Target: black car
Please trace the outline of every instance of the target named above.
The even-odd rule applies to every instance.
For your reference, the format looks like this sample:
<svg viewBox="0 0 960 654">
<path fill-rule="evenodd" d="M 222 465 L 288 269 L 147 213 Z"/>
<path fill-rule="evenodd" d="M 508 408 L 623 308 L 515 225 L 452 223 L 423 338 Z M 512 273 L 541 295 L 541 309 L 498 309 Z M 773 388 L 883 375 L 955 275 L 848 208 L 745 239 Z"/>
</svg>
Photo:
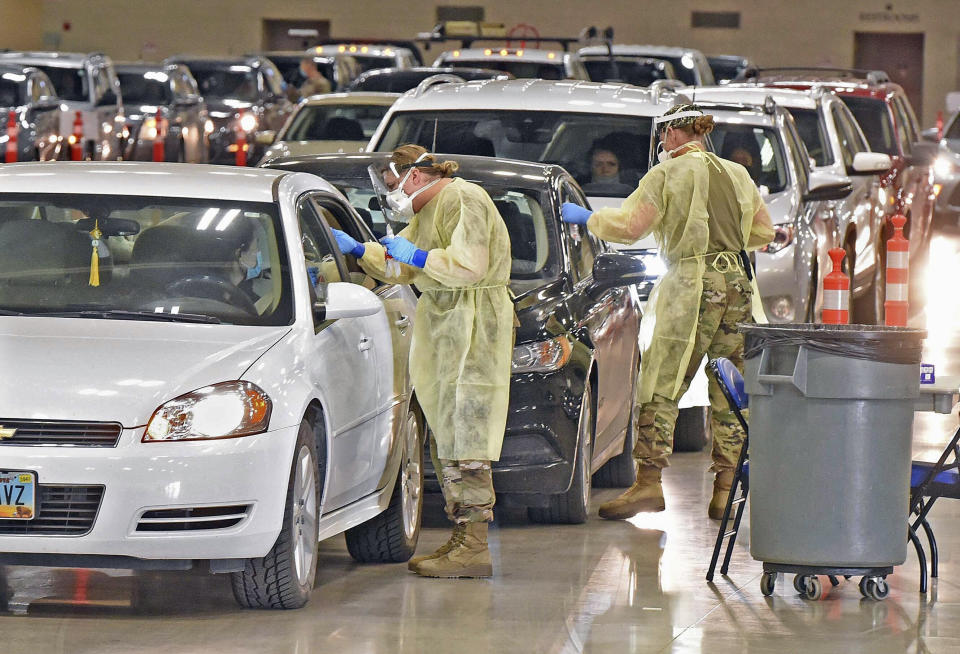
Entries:
<svg viewBox="0 0 960 654">
<path fill-rule="evenodd" d="M 748 58 L 737 55 L 715 55 L 707 57 L 708 63 L 714 75 L 715 80 L 717 84 L 725 84 L 739 78 L 746 70 L 757 67 Z"/>
<path fill-rule="evenodd" d="M 205 163 L 209 155 L 208 130 L 212 130 L 212 123 L 208 123 L 208 111 L 196 81 L 187 67 L 181 64 L 155 64 L 122 63 L 114 65 L 125 102 L 128 137 L 124 159 L 129 160 L 152 161 L 154 145 L 158 138 L 164 142 L 163 160 L 196 163 Z"/>
<path fill-rule="evenodd" d="M 511 280 L 520 325 L 516 334 L 509 411 L 501 459 L 494 463 L 494 480 L 499 502 L 526 505 L 535 521 L 578 523 L 586 520 L 591 484 L 627 487 L 634 481 L 632 415 L 639 357 L 638 332 L 641 314 L 635 284 L 643 280 L 643 264 L 636 258 L 611 251 L 585 230 L 560 222 L 559 211 L 562 202 L 586 203 L 584 195 L 571 176 L 559 166 L 460 155 L 438 155 L 460 163 L 459 176 L 482 185 L 496 203 L 511 236 L 513 262 Z M 271 161 L 268 167 L 314 173 L 336 185 L 379 238 L 387 229 L 368 172 L 368 165 L 386 165 L 388 153 L 357 155 L 319 155 Z"/>
<path fill-rule="evenodd" d="M 286 96 L 281 74 L 270 60 L 262 56 L 212 58 L 183 56 L 176 56 L 166 59 L 165 64 L 184 64 L 189 68 L 207 105 L 212 128 L 209 138 L 210 146 L 209 163 L 232 164 L 236 162 L 238 133 L 243 132 L 247 150 L 247 165 L 254 165 L 273 141 L 277 132 L 283 125 L 294 107 Z"/>
<path fill-rule="evenodd" d="M 60 157 L 63 140 L 60 132 L 61 104 L 50 78 L 38 68 L 16 64 L 1 64 L 0 69 L 0 148 L 0 161 L 4 160 L 6 150 L 8 121 L 12 112 L 17 126 L 17 161 L 36 161 L 55 160 Z"/>
<path fill-rule="evenodd" d="M 424 80 L 435 75 L 444 74 L 454 75 L 466 81 L 489 79 L 496 79 L 500 80 L 513 79 L 513 75 L 508 72 L 490 69 L 478 68 L 428 67 L 417 67 L 408 69 L 388 68 L 375 69 L 364 72 L 352 82 L 347 91 L 389 92 L 402 93 L 415 88 Z"/>
</svg>

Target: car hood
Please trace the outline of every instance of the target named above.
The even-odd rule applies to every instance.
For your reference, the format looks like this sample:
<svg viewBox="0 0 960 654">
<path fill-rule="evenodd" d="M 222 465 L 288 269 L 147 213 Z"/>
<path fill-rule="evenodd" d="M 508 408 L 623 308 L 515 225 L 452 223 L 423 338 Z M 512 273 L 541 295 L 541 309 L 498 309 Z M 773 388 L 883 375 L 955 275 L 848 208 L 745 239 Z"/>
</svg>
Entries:
<svg viewBox="0 0 960 654">
<path fill-rule="evenodd" d="M 258 327 L 109 320 L 25 317 L 0 317 L 0 359 L 3 363 L 3 373 L 0 377 L 0 418 L 107 421 L 119 422 L 126 428 L 145 425 L 156 408 L 172 398 L 213 383 L 239 379 L 254 361 L 290 331 L 289 327 Z"/>
<path fill-rule="evenodd" d="M 323 140 L 321 141 L 278 141 L 270 147 L 265 156 L 270 158 L 333 153 L 359 153 L 364 151 L 368 141 Z"/>
</svg>

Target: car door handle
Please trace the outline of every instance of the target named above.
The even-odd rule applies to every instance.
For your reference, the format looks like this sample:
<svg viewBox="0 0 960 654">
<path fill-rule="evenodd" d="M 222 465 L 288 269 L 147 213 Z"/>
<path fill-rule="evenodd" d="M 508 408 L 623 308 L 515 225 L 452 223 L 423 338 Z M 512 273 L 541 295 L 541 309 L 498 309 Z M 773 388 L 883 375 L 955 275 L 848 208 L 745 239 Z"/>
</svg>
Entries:
<svg viewBox="0 0 960 654">
<path fill-rule="evenodd" d="M 364 336 L 360 339 L 358 346 L 360 351 L 366 351 L 370 349 L 372 345 L 372 339 L 368 337 Z"/>
<path fill-rule="evenodd" d="M 399 318 L 395 322 L 394 320 L 394 325 L 400 328 L 405 328 L 409 326 L 410 322 L 408 316 L 401 314 Z"/>
</svg>

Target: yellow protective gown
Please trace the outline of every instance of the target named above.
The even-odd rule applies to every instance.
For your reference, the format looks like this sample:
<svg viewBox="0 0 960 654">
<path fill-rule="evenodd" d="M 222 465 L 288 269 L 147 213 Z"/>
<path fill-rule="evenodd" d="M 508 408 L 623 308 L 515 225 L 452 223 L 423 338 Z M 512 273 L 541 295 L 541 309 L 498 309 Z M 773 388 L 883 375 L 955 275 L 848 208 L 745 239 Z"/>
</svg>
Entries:
<svg viewBox="0 0 960 654">
<path fill-rule="evenodd" d="M 398 234 L 429 253 L 424 269 L 400 264 L 400 274 L 392 277 L 387 274 L 383 245 L 365 242 L 365 252 L 359 263 L 367 273 L 386 282 L 415 284 L 422 294 L 418 300 L 410 357 L 411 377 L 418 401 L 435 436 L 439 458 L 454 460 L 499 460 L 507 416 L 513 344 L 514 309 L 508 288 L 512 260 L 509 235 L 506 226 L 488 194 L 478 186 L 456 177 L 415 214 L 409 225 Z"/>
<path fill-rule="evenodd" d="M 654 393 L 676 400 L 691 357 L 696 334 L 703 283 L 702 279 L 707 265 L 713 265 L 722 270 L 739 264 L 734 258 L 735 253 L 707 253 L 709 236 L 707 206 L 709 183 L 709 166 L 719 166 L 731 177 L 741 211 L 740 228 L 746 249 L 755 249 L 772 240 L 774 234 L 769 228 L 755 225 L 755 218 L 767 211 L 756 187 L 745 168 L 701 149 L 692 143 L 684 153 L 654 167 L 642 178 L 637 188 L 619 208 L 604 208 L 593 213 L 587 224 L 588 229 L 603 240 L 629 244 L 653 232 L 658 243 L 660 256 L 667 262 L 667 270 L 652 290 L 641 324 L 641 371 L 636 400 L 642 404 L 649 402 Z M 765 322 L 759 302 L 754 302 L 754 315 L 758 322 Z M 754 279 L 754 297 L 760 299 Z"/>
</svg>

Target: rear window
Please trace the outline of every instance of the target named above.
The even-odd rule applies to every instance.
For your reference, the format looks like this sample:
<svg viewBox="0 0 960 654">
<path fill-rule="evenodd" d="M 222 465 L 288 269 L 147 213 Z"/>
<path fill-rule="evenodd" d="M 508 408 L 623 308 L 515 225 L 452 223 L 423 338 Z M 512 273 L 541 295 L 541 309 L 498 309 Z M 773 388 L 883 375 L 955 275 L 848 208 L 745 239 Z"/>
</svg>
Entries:
<svg viewBox="0 0 960 654">
<path fill-rule="evenodd" d="M 369 70 L 391 67 L 396 65 L 396 58 L 392 56 L 364 55 L 351 52 L 350 54 L 357 62 L 361 72 L 365 72 Z"/>
<path fill-rule="evenodd" d="M 651 126 L 651 118 L 610 114 L 591 114 L 537 111 L 432 111 L 428 112 L 403 112 L 394 114 L 376 150 L 381 152 L 390 151 L 405 143 L 416 143 L 434 152 L 507 158 L 533 162 L 558 164 L 568 171 L 583 185 L 596 183 L 598 187 L 585 189 L 591 195 L 627 196 L 647 169 Z M 616 159 L 616 179 L 600 179 L 595 177 L 593 156 L 600 150 L 608 152 Z M 609 187 L 607 194 L 601 186 Z"/>
<path fill-rule="evenodd" d="M 896 156 L 900 154 L 898 149 L 892 120 L 886 104 L 883 100 L 865 97 L 853 96 L 842 96 L 842 100 L 850 108 L 866 137 L 872 151 L 884 153 Z"/>
<path fill-rule="evenodd" d="M 834 160 L 827 137 L 825 127 L 818 110 L 790 109 L 801 139 L 806 147 L 810 156 L 814 158 L 816 167 L 832 164 Z"/>
<path fill-rule="evenodd" d="M 5 79 L 0 78 L 0 106 L 5 107 L 13 107 L 23 104 L 23 98 L 21 92 L 22 87 L 19 83 Z"/>
<path fill-rule="evenodd" d="M 518 79 L 525 79 L 536 78 L 548 80 L 561 80 L 567 78 L 563 62 L 551 63 L 540 63 L 522 60 L 497 61 L 484 59 L 474 60 L 455 59 L 446 61 L 444 65 L 451 66 L 455 68 L 466 67 L 477 67 L 508 72 Z"/>
<path fill-rule="evenodd" d="M 279 136 L 277 140 L 292 141 L 321 141 L 325 140 L 344 141 L 364 141 L 370 139 L 383 117 L 389 109 L 389 105 L 341 104 L 325 104 L 321 105 L 303 105 L 292 119 L 288 130 Z"/>
<path fill-rule="evenodd" d="M 615 80 L 638 86 L 647 87 L 655 81 L 669 78 L 665 70 L 655 63 L 620 58 L 616 58 L 611 62 L 608 57 L 585 59 L 582 62 L 592 81 L 608 81 Z"/>
<path fill-rule="evenodd" d="M 206 69 L 191 68 L 201 93 L 206 99 L 234 99 L 246 102 L 255 102 L 258 98 L 257 78 L 255 73 L 249 68 L 235 67 L 230 68 L 242 68 L 238 70 L 206 68 Z"/>
<path fill-rule="evenodd" d="M 120 81 L 122 97 L 125 103 L 153 105 L 164 105 L 172 103 L 172 94 L 167 74 L 159 72 L 147 72 L 143 73 L 117 73 Z"/>
<path fill-rule="evenodd" d="M 59 97 L 65 100 L 74 101 L 89 102 L 90 94 L 88 77 L 84 68 L 68 68 L 48 66 L 35 66 L 45 72 L 52 82 Z"/>
</svg>

